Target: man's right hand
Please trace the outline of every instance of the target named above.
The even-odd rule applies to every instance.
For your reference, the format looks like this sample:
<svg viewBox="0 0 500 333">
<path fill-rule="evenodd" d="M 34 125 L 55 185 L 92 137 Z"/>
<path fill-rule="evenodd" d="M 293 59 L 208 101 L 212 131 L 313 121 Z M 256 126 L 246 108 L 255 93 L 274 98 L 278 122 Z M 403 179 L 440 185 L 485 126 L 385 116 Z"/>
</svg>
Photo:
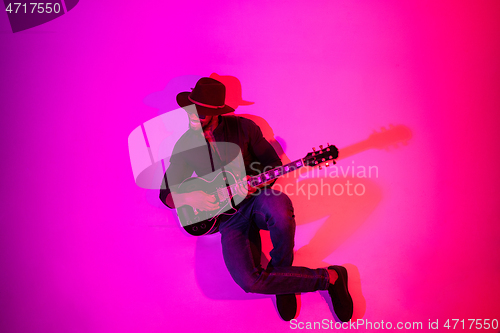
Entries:
<svg viewBox="0 0 500 333">
<path fill-rule="evenodd" d="M 188 205 L 198 210 L 203 211 L 211 211 L 219 209 L 219 202 L 216 202 L 215 196 L 206 193 L 202 191 L 194 191 L 192 192 L 179 194 L 177 193 L 172 193 L 174 201 L 176 207 L 179 207 L 183 205 Z"/>
</svg>

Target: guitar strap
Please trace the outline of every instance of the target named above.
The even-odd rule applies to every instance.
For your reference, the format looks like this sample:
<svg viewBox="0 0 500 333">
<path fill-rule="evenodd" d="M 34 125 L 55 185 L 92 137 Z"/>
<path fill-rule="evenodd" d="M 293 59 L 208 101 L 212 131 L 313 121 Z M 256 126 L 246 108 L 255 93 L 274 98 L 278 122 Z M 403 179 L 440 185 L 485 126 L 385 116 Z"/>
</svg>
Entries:
<svg viewBox="0 0 500 333">
<path fill-rule="evenodd" d="M 210 149 L 210 153 L 214 152 L 220 161 L 222 166 L 228 165 L 231 161 L 231 155 L 228 151 L 228 144 L 223 144 L 224 148 L 224 160 L 220 153 L 220 144 L 218 147 L 212 131 L 216 128 L 209 127 L 204 131 L 204 135 Z M 229 131 L 229 128 L 236 128 L 236 138 L 235 143 L 241 148 L 240 135 L 241 127 L 239 118 L 230 114 L 229 116 L 223 116 L 224 125 L 224 138 L 223 142 L 227 143 L 231 143 Z M 213 163 L 213 171 L 215 171 L 215 163 Z M 242 167 L 239 164 L 238 167 Z"/>
<path fill-rule="evenodd" d="M 240 134 L 241 130 L 240 125 L 240 120 L 237 116 L 229 115 L 224 117 L 224 141 L 228 143 L 230 142 L 229 128 L 236 128 L 236 143 L 239 148 L 241 143 L 240 140 Z M 232 161 L 229 161 L 231 155 L 228 151 L 229 144 L 225 144 L 225 160 L 220 159 L 223 165 L 227 165 Z M 238 159 L 234 159 L 234 163 L 237 163 L 236 168 L 237 170 L 241 170 L 241 166 Z M 231 203 L 234 208 L 236 205 L 234 201 L 233 197 L 231 197 Z M 224 172 L 224 176 L 229 179 L 225 174 L 224 168 L 222 165 L 222 171 Z M 230 186 L 229 185 L 226 179 L 226 186 Z"/>
<path fill-rule="evenodd" d="M 215 165 L 213 156 L 212 152 L 214 152 L 216 156 L 219 156 L 219 160 L 220 160 L 220 156 L 218 146 L 217 148 L 216 142 L 213 131 L 214 131 L 217 126 L 218 122 L 217 123 L 212 120 L 207 126 L 207 127 L 203 129 L 203 135 L 207 144 L 210 157 L 211 166 L 212 168 L 212 172 L 216 171 L 215 170 Z"/>
<path fill-rule="evenodd" d="M 224 116 L 224 122 L 225 120 L 224 129 L 224 141 L 230 143 L 230 139 L 229 128 L 235 128 L 236 126 L 236 137 L 235 144 L 237 144 L 241 148 L 240 135 L 241 130 L 240 125 L 240 120 L 238 117 L 231 115 L 227 116 Z M 231 161 L 229 160 L 228 145 L 225 145 L 225 165 L 229 164 Z M 242 167 L 239 164 L 238 167 Z"/>
<path fill-rule="evenodd" d="M 215 162 L 217 157 L 220 163 L 220 168 L 225 179 L 225 184 L 229 192 L 230 185 L 228 181 L 230 179 L 226 173 L 225 166 L 229 164 L 231 157 L 228 148 L 231 139 L 229 131 L 230 128 L 236 128 L 236 143 L 240 148 L 240 135 L 241 127 L 239 118 L 235 116 L 230 115 L 228 116 L 223 116 L 224 128 L 223 127 L 224 138 L 221 140 L 224 147 L 217 146 L 213 133 L 213 128 L 210 127 L 211 133 L 204 133 L 207 141 L 212 170 L 214 173 L 216 164 Z M 217 219 L 217 224 L 215 227 L 214 232 L 218 230 L 218 224 L 222 221 L 231 217 L 227 215 L 221 214 Z M 237 210 L 235 201 L 231 195 L 231 204 L 236 213 Z M 223 156 L 220 155 L 221 148 L 223 148 Z M 238 165 L 237 167 L 242 167 Z"/>
</svg>

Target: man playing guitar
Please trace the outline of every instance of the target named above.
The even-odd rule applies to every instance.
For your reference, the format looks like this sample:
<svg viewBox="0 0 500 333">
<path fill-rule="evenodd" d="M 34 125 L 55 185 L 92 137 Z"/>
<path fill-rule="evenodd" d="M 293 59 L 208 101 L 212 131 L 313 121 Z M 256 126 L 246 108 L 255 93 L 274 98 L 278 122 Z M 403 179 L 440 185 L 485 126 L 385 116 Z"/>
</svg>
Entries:
<svg viewBox="0 0 500 333">
<path fill-rule="evenodd" d="M 295 293 L 310 292 L 318 290 L 328 290 L 331 297 L 335 313 L 341 321 L 346 322 L 352 318 L 353 305 L 347 284 L 347 270 L 341 266 L 331 266 L 327 268 L 312 269 L 304 267 L 292 266 L 295 229 L 295 220 L 292 202 L 286 194 L 271 189 L 273 179 L 259 184 L 243 182 L 233 187 L 234 197 L 234 213 L 221 216 L 218 229 L 221 233 L 222 250 L 225 263 L 233 279 L 246 292 L 276 295 L 278 310 L 283 320 L 288 321 L 296 317 L 297 305 Z M 244 173 L 248 175 L 255 174 L 256 169 L 274 168 L 282 165 L 281 161 L 269 142 L 264 138 L 259 127 L 251 120 L 241 117 L 222 115 L 235 111 L 225 104 L 225 86 L 220 82 L 211 78 L 200 78 L 192 92 L 182 92 L 177 95 L 177 103 L 188 112 L 190 129 L 180 138 L 176 145 L 160 191 L 160 200 L 170 208 L 191 207 L 192 211 L 196 215 L 221 209 L 222 195 L 196 190 L 187 192 L 179 190 L 183 180 L 189 177 L 195 172 L 197 176 L 201 177 L 217 170 L 223 170 L 228 162 L 222 143 L 231 143 L 238 146 L 244 166 Z M 260 265 L 261 246 L 259 230 L 269 230 L 273 248 L 270 253 L 271 260 L 265 269 Z M 184 149 L 179 147 L 196 147 L 192 149 Z M 210 158 L 202 158 L 203 153 Z"/>
</svg>

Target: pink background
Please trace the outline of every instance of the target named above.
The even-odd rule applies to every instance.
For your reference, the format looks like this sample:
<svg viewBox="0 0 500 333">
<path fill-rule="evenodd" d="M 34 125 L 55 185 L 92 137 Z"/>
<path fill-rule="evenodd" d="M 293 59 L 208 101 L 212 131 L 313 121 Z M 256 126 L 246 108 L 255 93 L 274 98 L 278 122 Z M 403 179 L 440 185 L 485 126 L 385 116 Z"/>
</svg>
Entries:
<svg viewBox="0 0 500 333">
<path fill-rule="evenodd" d="M 369 149 L 365 141 L 360 152 L 339 161 L 339 166 L 378 166 L 379 176 L 363 180 L 367 190 L 365 197 L 291 197 L 297 209 L 297 262 L 310 265 L 345 264 L 349 269 L 355 304 L 355 319 L 398 322 L 439 320 L 440 327 L 446 319 L 500 319 L 499 183 L 500 1 L 389 1 L 369 2 L 297 1 L 240 3 L 233 1 L 150 2 L 81 0 L 72 11 L 49 23 L 13 35 L 6 14 L 0 14 L 1 72 L 2 199 L 0 243 L 0 332 L 202 332 L 216 329 L 221 332 L 288 332 L 291 326 L 279 318 L 270 296 L 245 294 L 231 279 L 222 261 L 219 235 L 199 238 L 189 236 L 179 227 L 173 212 L 159 206 L 153 193 L 135 186 L 128 154 L 127 137 L 134 128 L 159 114 L 159 110 L 143 102 L 148 95 L 163 90 L 172 79 L 186 75 L 208 76 L 212 73 L 236 76 L 242 84 L 243 98 L 256 104 L 238 108 L 236 114 L 248 114 L 265 119 L 290 159 L 302 158 L 312 147 L 329 142 L 345 150 L 390 124 L 407 126 L 413 135 L 406 145 L 390 143 L 390 149 Z M 299 322 L 334 319 L 322 293 L 301 294 Z"/>
</svg>

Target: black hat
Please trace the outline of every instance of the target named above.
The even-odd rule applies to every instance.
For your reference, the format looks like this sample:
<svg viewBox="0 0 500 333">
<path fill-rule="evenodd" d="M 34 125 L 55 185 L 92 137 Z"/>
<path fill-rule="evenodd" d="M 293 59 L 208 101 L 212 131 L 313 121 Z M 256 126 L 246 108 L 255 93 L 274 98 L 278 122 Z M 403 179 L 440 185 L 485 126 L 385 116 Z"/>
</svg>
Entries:
<svg viewBox="0 0 500 333">
<path fill-rule="evenodd" d="M 222 83 L 214 79 L 206 77 L 202 77 L 196 84 L 195 88 L 190 92 L 182 92 L 177 95 L 176 99 L 179 106 L 184 107 L 193 104 L 197 105 L 197 110 L 200 115 L 204 115 L 211 116 L 224 114 L 234 112 L 234 109 L 225 104 L 226 87 Z"/>
</svg>

